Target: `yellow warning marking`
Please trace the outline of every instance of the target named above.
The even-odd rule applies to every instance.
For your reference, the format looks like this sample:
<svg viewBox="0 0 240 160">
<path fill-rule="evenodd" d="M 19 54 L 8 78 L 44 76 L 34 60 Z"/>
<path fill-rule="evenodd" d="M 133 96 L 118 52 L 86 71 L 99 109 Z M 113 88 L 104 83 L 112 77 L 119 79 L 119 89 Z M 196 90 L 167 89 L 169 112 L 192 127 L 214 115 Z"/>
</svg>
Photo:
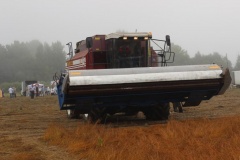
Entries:
<svg viewBox="0 0 240 160">
<path fill-rule="evenodd" d="M 67 61 L 67 66 L 72 66 L 73 65 L 73 61 Z"/>
<path fill-rule="evenodd" d="M 219 69 L 221 68 L 217 65 L 212 65 L 214 66 L 210 66 L 209 69 Z"/>
<path fill-rule="evenodd" d="M 70 76 L 77 76 L 81 75 L 81 72 L 70 72 Z"/>
</svg>

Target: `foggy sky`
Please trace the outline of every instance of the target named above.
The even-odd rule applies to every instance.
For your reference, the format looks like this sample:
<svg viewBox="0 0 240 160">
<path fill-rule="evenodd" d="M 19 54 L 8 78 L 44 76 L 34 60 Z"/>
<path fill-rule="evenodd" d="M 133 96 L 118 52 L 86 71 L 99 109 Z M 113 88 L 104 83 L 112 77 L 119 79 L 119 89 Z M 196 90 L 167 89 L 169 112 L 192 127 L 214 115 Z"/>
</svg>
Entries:
<svg viewBox="0 0 240 160">
<path fill-rule="evenodd" d="M 22 42 L 27 42 L 36 39 L 42 42 L 52 43 L 58 40 L 64 44 L 71 42 L 75 43 L 88 37 L 97 34 L 107 34 L 121 30 L 132 32 L 153 32 L 153 38 L 160 39 L 164 39 L 166 35 L 170 35 L 172 42 L 182 47 L 191 56 L 195 55 L 198 51 L 203 54 L 207 54 L 217 52 L 223 56 L 227 56 L 234 65 L 238 54 L 240 54 L 240 1 L 236 0 L 143 0 L 52 0 L 0 0 L 0 44 L 11 44 L 15 40 Z"/>
</svg>

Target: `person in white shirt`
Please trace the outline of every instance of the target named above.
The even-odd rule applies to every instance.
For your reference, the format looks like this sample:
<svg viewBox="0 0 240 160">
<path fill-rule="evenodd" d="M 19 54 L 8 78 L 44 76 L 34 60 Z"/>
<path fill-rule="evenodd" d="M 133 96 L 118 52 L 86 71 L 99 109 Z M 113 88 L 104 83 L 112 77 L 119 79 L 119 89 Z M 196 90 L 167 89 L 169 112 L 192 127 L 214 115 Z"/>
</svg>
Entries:
<svg viewBox="0 0 240 160">
<path fill-rule="evenodd" d="M 13 88 L 11 86 L 8 90 L 10 95 L 10 98 L 14 97 L 13 96 Z"/>
<path fill-rule="evenodd" d="M 51 88 L 51 92 L 50 90 L 51 95 L 54 95 L 54 88 Z"/>
<path fill-rule="evenodd" d="M 47 95 L 49 95 L 51 90 L 50 91 L 50 87 L 47 87 Z"/>
</svg>

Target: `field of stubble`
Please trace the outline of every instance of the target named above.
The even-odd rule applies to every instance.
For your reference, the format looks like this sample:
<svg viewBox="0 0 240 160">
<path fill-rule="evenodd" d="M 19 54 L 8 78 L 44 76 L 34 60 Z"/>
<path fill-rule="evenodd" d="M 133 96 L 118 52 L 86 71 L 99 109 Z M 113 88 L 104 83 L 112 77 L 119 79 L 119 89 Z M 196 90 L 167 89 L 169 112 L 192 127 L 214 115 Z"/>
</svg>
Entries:
<svg viewBox="0 0 240 160">
<path fill-rule="evenodd" d="M 135 117 L 115 117 L 115 120 L 106 124 L 102 125 L 89 124 L 79 119 L 67 119 L 65 111 L 60 111 L 58 107 L 57 96 L 52 96 L 38 97 L 34 99 L 18 96 L 12 100 L 8 97 L 0 98 L 0 160 L 75 160 L 79 159 L 86 160 L 123 160 L 121 159 L 133 160 L 178 159 L 186 160 L 199 159 L 240 159 L 240 89 L 230 89 L 223 95 L 215 97 L 208 101 L 202 102 L 201 106 L 185 108 L 183 113 L 179 113 L 171 112 L 170 118 L 168 122 L 150 122 L 145 120 L 143 116 Z"/>
</svg>

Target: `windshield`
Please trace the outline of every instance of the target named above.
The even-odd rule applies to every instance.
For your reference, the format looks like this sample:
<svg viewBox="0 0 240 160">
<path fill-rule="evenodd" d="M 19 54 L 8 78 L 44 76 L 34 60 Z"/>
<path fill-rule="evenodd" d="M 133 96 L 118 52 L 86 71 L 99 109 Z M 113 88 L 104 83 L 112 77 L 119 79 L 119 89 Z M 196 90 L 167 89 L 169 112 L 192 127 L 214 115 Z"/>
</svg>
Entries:
<svg viewBox="0 0 240 160">
<path fill-rule="evenodd" d="M 143 40 L 137 40 L 129 39 L 131 40 L 115 39 L 110 40 L 108 44 L 109 58 L 111 64 L 112 63 L 113 68 L 125 68 L 140 67 L 144 67 L 146 66 L 147 58 L 147 42 L 149 41 Z"/>
<path fill-rule="evenodd" d="M 147 41 L 141 40 L 118 40 L 116 44 L 118 55 L 120 66 L 120 68 L 124 68 L 139 67 L 143 67 L 144 65 L 144 59 L 146 51 Z"/>
</svg>

